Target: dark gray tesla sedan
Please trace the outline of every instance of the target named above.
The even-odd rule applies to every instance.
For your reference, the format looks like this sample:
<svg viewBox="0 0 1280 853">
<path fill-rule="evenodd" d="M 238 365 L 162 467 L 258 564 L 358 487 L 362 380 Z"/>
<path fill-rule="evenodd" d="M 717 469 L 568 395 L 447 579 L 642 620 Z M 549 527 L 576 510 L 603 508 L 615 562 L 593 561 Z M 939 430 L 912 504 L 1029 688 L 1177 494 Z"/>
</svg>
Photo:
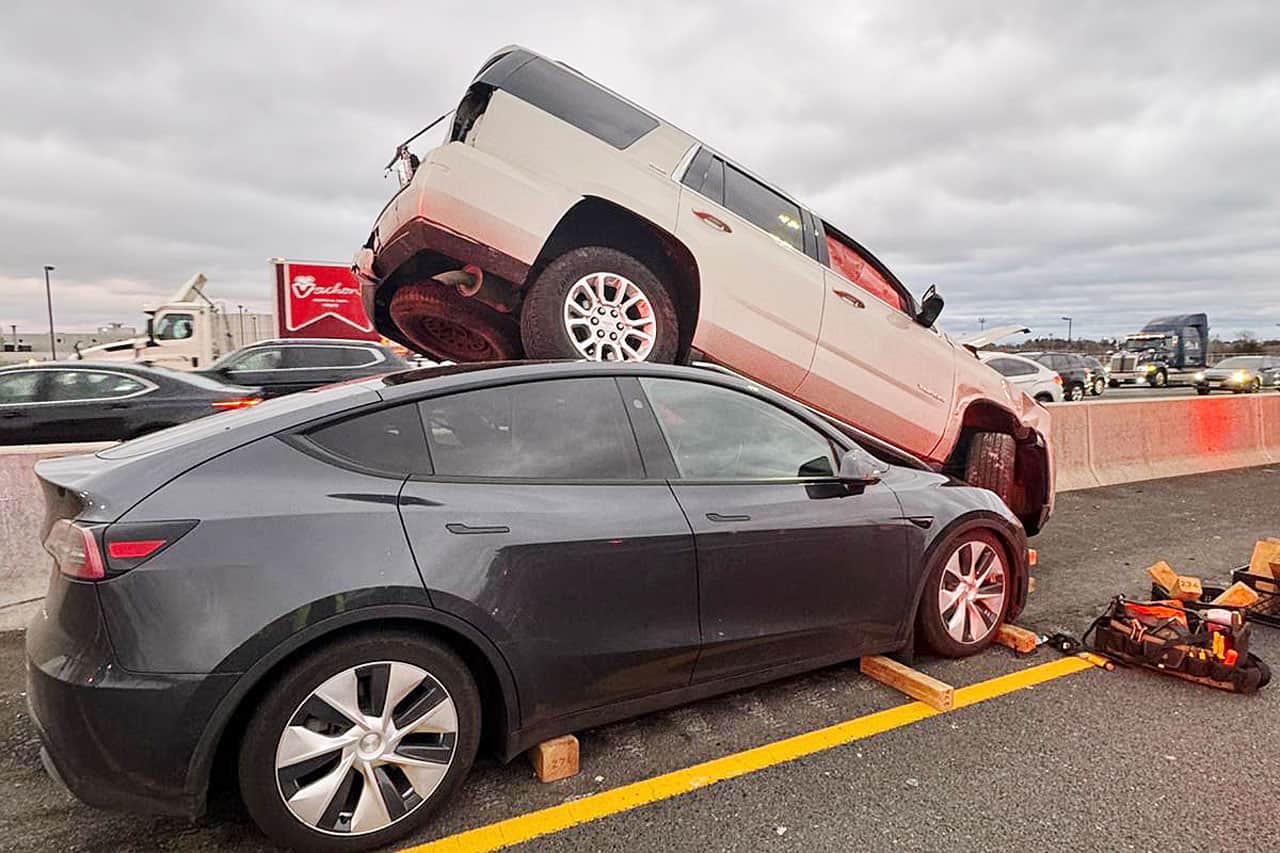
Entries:
<svg viewBox="0 0 1280 853">
<path fill-rule="evenodd" d="M 419 828 L 459 785 L 482 744 L 505 761 L 549 737 L 865 655 L 909 649 L 918 641 L 948 657 L 977 652 L 1023 607 L 1028 581 L 1024 530 L 995 494 L 952 480 L 749 382 L 706 369 L 642 364 L 549 363 L 432 368 L 330 387 L 163 431 L 92 455 L 39 463 L 48 508 L 45 544 L 57 562 L 43 611 L 28 630 L 29 701 L 49 769 L 84 801 L 104 807 L 193 815 L 203 811 L 212 766 L 221 758 L 236 768 L 247 809 L 274 842 L 306 850 L 358 850 L 385 843 Z"/>
</svg>

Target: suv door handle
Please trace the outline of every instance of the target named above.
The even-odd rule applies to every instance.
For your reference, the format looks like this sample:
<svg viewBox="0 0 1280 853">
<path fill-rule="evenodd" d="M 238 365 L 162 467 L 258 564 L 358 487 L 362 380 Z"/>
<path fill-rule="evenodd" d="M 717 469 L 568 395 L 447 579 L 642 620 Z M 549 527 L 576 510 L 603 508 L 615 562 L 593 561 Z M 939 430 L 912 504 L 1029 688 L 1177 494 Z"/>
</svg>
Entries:
<svg viewBox="0 0 1280 853">
<path fill-rule="evenodd" d="M 510 528 L 504 525 L 486 526 L 473 526 L 461 523 L 446 523 L 446 528 L 449 532 L 461 535 L 484 534 L 504 534 L 510 532 Z"/>
<path fill-rule="evenodd" d="M 705 517 L 710 521 L 719 523 L 726 522 L 743 522 L 751 520 L 751 516 L 742 514 L 734 514 L 724 515 L 714 512 L 708 512 Z"/>
<path fill-rule="evenodd" d="M 833 293 L 838 297 L 853 307 L 861 309 L 865 307 L 865 303 L 855 295 L 847 291 L 839 289 L 833 289 Z"/>
<path fill-rule="evenodd" d="M 715 216 L 705 211 L 693 210 L 693 214 L 706 224 L 724 233 L 733 233 L 730 226 Z"/>
</svg>

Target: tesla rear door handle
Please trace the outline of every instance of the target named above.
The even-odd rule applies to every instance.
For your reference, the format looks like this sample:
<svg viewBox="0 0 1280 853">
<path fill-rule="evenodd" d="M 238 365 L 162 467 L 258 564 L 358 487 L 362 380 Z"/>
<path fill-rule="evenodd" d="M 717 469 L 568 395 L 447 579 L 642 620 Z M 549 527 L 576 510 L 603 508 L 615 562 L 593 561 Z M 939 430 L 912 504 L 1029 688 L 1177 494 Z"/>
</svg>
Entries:
<svg viewBox="0 0 1280 853">
<path fill-rule="evenodd" d="M 833 289 L 833 293 L 838 297 L 853 307 L 858 308 L 865 308 L 865 303 L 855 295 L 847 291 L 839 289 Z"/>
<path fill-rule="evenodd" d="M 486 534 L 504 534 L 510 532 L 510 528 L 504 525 L 488 526 L 473 526 L 461 523 L 446 523 L 446 529 L 451 533 L 463 535 Z"/>
<path fill-rule="evenodd" d="M 724 515 L 719 513 L 709 512 L 705 515 L 709 521 L 716 522 L 743 522 L 752 520 L 749 515 L 735 514 Z"/>
<path fill-rule="evenodd" d="M 705 211 L 693 210 L 693 214 L 706 224 L 724 233 L 732 233 L 731 227 L 717 217 Z"/>
</svg>

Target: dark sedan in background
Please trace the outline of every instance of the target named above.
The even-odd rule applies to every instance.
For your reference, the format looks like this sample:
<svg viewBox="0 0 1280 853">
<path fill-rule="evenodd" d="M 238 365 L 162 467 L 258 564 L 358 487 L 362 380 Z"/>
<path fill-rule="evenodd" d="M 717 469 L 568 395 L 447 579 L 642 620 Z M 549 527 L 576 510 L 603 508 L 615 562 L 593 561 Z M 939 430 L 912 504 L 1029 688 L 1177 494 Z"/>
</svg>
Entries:
<svg viewBox="0 0 1280 853">
<path fill-rule="evenodd" d="M 74 361 L 41 363 L 0 368 L 0 445 L 124 440 L 225 410 L 247 407 L 261 401 L 257 389 L 230 385 L 199 376 L 149 366 L 115 362 Z"/>
<path fill-rule="evenodd" d="M 261 389 L 263 396 L 272 397 L 345 381 L 373 376 L 407 368 L 408 364 L 391 348 L 375 342 L 338 339 L 278 339 L 255 343 L 227 355 L 200 373 L 221 382 L 251 386 Z"/>
<path fill-rule="evenodd" d="M 249 813 L 276 843 L 302 850 L 358 850 L 385 844 L 419 828 L 459 786 L 482 742 L 505 761 L 547 738 L 857 657 L 926 646 L 948 657 L 970 654 L 990 644 L 998 624 L 1022 611 L 1028 580 L 1025 530 L 994 493 L 955 481 L 750 382 L 700 368 L 647 364 L 547 363 L 461 366 L 406 372 L 273 400 L 231 418 L 197 422 L 91 455 L 38 463 L 47 503 L 46 546 L 58 561 L 44 609 L 27 630 L 30 707 L 52 768 L 82 800 L 99 806 L 193 815 L 203 811 L 215 758 L 231 760 Z"/>
<path fill-rule="evenodd" d="M 1193 380 L 1198 394 L 1206 395 L 1215 390 L 1228 391 L 1235 393 L 1254 393 L 1264 389 L 1280 388 L 1280 356 L 1235 356 L 1224 359 L 1213 366 L 1195 374 Z"/>
</svg>

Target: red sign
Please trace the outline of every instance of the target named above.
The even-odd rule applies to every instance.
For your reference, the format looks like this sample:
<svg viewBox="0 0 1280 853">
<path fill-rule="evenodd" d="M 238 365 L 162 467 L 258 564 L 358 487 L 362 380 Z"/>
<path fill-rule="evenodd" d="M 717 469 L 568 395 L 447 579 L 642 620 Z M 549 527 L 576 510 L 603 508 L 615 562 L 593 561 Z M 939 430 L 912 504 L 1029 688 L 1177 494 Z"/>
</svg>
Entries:
<svg viewBox="0 0 1280 853">
<path fill-rule="evenodd" d="M 377 340 L 381 337 L 374 329 L 362 306 L 359 284 L 348 265 L 278 260 L 272 262 L 276 269 L 277 314 L 280 337 L 317 337 Z"/>
</svg>

